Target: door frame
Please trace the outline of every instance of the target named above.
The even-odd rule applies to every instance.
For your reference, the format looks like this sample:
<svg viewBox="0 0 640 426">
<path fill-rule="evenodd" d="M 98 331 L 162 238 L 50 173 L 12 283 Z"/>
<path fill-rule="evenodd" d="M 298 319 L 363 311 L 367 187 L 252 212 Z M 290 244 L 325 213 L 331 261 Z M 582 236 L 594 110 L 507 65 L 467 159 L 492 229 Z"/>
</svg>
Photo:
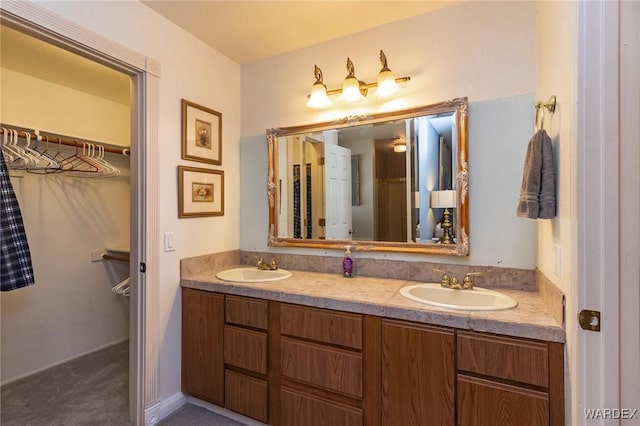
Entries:
<svg viewBox="0 0 640 426">
<path fill-rule="evenodd" d="M 159 245 L 153 237 L 159 234 L 159 206 L 157 188 L 153 183 L 158 181 L 157 140 L 160 63 L 154 59 L 131 50 L 61 17 L 31 2 L 3 1 L 0 5 L 0 19 L 2 23 L 20 31 L 131 76 L 132 82 L 131 128 L 131 234 L 130 275 L 131 279 L 129 361 L 129 417 L 134 426 L 155 423 L 153 418 L 145 419 L 145 409 L 158 403 L 159 325 L 159 298 L 158 287 L 159 269 L 157 260 L 159 256 Z"/>
<path fill-rule="evenodd" d="M 639 407 L 625 407 L 621 387 L 621 375 L 626 374 L 621 363 L 622 333 L 635 325 L 621 321 L 621 245 L 623 229 L 620 220 L 626 216 L 622 213 L 620 171 L 623 142 L 621 132 L 620 99 L 624 88 L 620 79 L 620 1 L 578 2 L 577 133 L 573 168 L 575 175 L 574 206 L 576 210 L 575 274 L 571 284 L 571 293 L 575 298 L 577 311 L 587 309 L 601 311 L 600 332 L 582 330 L 575 321 L 577 312 L 569 312 L 567 332 L 575 344 L 569 354 L 571 391 L 571 418 L 575 424 L 601 425 L 620 424 L 620 420 L 603 418 L 587 419 L 586 410 L 616 410 Z"/>
</svg>

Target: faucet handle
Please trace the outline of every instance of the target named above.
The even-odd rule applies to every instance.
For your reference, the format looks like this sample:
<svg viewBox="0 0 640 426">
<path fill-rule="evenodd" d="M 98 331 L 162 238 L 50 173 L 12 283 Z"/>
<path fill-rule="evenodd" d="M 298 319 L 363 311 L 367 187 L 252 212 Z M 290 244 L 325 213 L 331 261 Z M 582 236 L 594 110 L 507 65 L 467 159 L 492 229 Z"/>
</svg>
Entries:
<svg viewBox="0 0 640 426">
<path fill-rule="evenodd" d="M 271 269 L 273 270 L 277 270 L 278 268 L 278 260 L 275 258 L 274 257 L 271 261 Z"/>
<path fill-rule="evenodd" d="M 465 275 L 465 276 L 463 280 L 463 288 L 468 289 L 472 289 L 473 287 L 473 276 L 478 276 L 482 275 L 482 272 L 470 272 Z"/>
<path fill-rule="evenodd" d="M 442 273 L 443 274 L 441 278 L 441 286 L 446 287 L 450 287 L 451 285 L 451 274 L 446 271 L 441 269 L 435 268 L 433 268 L 433 271 Z"/>
</svg>

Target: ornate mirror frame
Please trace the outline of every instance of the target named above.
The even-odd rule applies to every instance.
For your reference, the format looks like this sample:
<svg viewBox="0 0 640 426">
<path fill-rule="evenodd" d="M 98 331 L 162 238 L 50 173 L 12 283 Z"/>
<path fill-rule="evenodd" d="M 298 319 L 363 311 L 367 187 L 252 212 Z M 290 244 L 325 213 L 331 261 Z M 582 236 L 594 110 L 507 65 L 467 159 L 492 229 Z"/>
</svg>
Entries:
<svg viewBox="0 0 640 426">
<path fill-rule="evenodd" d="M 269 218 L 268 245 L 279 247 L 298 247 L 328 249 L 344 249 L 347 245 L 352 246 L 352 250 L 363 251 L 372 251 L 465 256 L 469 255 L 469 207 L 467 133 L 468 99 L 464 97 L 416 108 L 367 116 L 352 116 L 336 121 L 307 125 L 267 129 L 268 157 L 268 176 L 267 187 Z M 456 244 L 424 244 L 408 242 L 306 239 L 278 237 L 276 200 L 278 179 L 276 167 L 278 155 L 278 137 L 350 127 L 356 125 L 365 125 L 446 113 L 455 112 L 455 117 L 458 155 L 455 173 L 456 191 L 455 226 Z"/>
</svg>

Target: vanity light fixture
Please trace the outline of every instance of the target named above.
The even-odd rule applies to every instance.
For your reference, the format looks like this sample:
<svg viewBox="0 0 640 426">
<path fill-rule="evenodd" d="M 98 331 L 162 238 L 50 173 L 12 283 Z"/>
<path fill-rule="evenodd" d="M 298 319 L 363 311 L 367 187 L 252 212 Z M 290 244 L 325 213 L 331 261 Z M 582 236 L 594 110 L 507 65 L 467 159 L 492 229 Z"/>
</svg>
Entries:
<svg viewBox="0 0 640 426">
<path fill-rule="evenodd" d="M 362 90 L 361 87 L 361 83 L 355 76 L 355 69 L 352 61 L 347 57 L 347 65 L 346 65 L 348 73 L 343 83 L 341 94 L 338 99 L 342 102 L 347 103 L 354 103 L 362 101 L 364 99 L 368 89 Z"/>
<path fill-rule="evenodd" d="M 378 75 L 377 81 L 372 83 L 368 83 L 358 80 L 355 75 L 355 68 L 350 58 L 347 58 L 347 63 L 346 65 L 348 73 L 344 81 L 342 89 L 336 89 L 328 90 L 324 84 L 322 78 L 322 73 L 320 69 L 316 64 L 314 67 L 314 75 L 317 79 L 313 85 L 306 105 L 311 108 L 318 109 L 325 108 L 331 106 L 331 102 L 328 96 L 339 94 L 339 101 L 346 103 L 356 103 L 362 101 L 367 96 L 369 89 L 375 87 L 377 88 L 375 96 L 381 98 L 387 98 L 392 96 L 399 91 L 398 83 L 404 83 L 410 80 L 410 77 L 405 77 L 395 78 L 388 66 L 386 55 L 380 49 L 380 60 L 382 67 Z"/>
<path fill-rule="evenodd" d="M 306 104 L 309 108 L 319 109 L 328 107 L 332 104 L 327 95 L 327 89 L 323 82 L 323 77 L 321 69 L 316 65 L 314 65 L 314 75 L 316 78 L 316 80 L 312 87 L 310 96 Z"/>
</svg>

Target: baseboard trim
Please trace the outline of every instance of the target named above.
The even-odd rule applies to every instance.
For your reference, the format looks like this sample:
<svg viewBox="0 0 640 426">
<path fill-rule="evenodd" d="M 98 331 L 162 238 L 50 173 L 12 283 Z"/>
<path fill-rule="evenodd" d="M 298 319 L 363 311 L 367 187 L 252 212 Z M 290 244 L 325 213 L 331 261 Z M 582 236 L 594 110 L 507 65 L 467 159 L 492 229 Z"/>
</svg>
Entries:
<svg viewBox="0 0 640 426">
<path fill-rule="evenodd" d="M 129 337 L 125 337 L 116 341 L 108 343 L 103 345 L 72 356 L 55 362 L 39 368 L 35 370 L 27 372 L 18 376 L 10 378 L 0 383 L 0 387 L 7 385 L 14 382 L 42 372 L 47 370 L 75 360 L 79 358 L 83 357 L 108 348 L 122 343 L 129 340 Z"/>
<path fill-rule="evenodd" d="M 206 409 L 220 415 L 236 421 L 241 423 L 247 426 L 265 426 L 266 424 L 247 417 L 219 406 L 210 403 L 190 396 L 187 396 L 185 401 L 192 404 Z"/>
<path fill-rule="evenodd" d="M 145 426 L 155 425 L 187 403 L 187 398 L 183 393 L 179 392 L 172 396 L 161 401 L 155 403 L 144 409 Z"/>
</svg>

